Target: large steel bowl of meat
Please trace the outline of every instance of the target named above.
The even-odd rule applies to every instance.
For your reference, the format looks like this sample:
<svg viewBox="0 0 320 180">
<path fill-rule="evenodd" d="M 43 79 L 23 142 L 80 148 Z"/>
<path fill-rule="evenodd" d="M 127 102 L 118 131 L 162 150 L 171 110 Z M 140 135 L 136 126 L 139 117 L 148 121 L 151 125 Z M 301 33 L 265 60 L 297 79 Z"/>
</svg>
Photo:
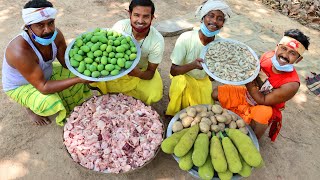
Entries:
<svg viewBox="0 0 320 180">
<path fill-rule="evenodd" d="M 107 173 L 122 173 L 129 172 L 141 168 L 150 162 L 157 154 L 164 135 L 164 126 L 158 113 L 150 106 L 145 105 L 143 102 L 132 97 L 121 94 L 106 94 L 108 95 L 95 96 L 85 102 L 81 106 L 77 106 L 70 115 L 64 127 L 64 132 L 63 137 L 66 148 L 73 160 L 82 166 L 91 170 Z"/>
</svg>

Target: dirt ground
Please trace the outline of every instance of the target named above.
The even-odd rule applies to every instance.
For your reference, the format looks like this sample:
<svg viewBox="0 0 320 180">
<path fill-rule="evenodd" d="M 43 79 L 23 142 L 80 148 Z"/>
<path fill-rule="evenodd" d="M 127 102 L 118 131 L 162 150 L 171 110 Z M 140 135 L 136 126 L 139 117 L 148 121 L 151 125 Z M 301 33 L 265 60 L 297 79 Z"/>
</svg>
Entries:
<svg viewBox="0 0 320 180">
<path fill-rule="evenodd" d="M 265 162 L 265 167 L 254 171 L 248 179 L 300 179 L 315 180 L 320 179 L 320 155 L 316 152 L 320 151 L 320 137 L 318 133 L 320 129 L 320 123 L 319 98 L 312 94 L 305 85 L 305 78 L 308 72 L 312 71 L 320 73 L 320 52 L 320 32 L 303 26 L 283 15 L 268 8 L 262 4 L 253 0 L 227 0 L 234 12 L 234 16 L 227 22 L 222 31 L 221 35 L 227 38 L 232 38 L 244 42 L 259 54 L 274 49 L 276 44 L 280 39 L 284 31 L 291 28 L 297 28 L 301 30 L 311 38 L 311 43 L 309 51 L 305 53 L 304 60 L 296 66 L 301 79 L 301 86 L 297 95 L 287 103 L 286 109 L 283 113 L 283 127 L 277 141 L 273 144 L 266 135 L 260 140 L 260 149 Z M 110 175 L 90 171 L 73 162 L 64 148 L 62 136 L 63 128 L 53 123 L 45 127 L 38 127 L 31 125 L 26 113 L 20 105 L 12 101 L 1 91 L 0 118 L 0 180 L 13 179 L 113 179 L 162 179 L 195 179 L 191 175 L 179 169 L 178 165 L 172 157 L 161 152 L 157 156 L 152 162 L 143 168 L 128 174 Z M 81 1 L 71 0 L 65 1 L 51 0 L 59 13 L 55 24 L 62 30 L 68 43 L 83 31 L 97 27 L 111 27 L 116 21 L 127 17 L 128 0 L 87 0 Z M 8 42 L 18 34 L 23 23 L 21 16 L 21 10 L 25 2 L 21 0 L 15 1 L 0 0 L 0 54 L 2 55 Z M 182 0 L 168 1 L 154 0 L 156 7 L 156 16 L 155 23 L 160 21 L 178 17 L 189 17 L 200 3 L 200 0 Z M 177 37 L 165 38 L 165 51 L 164 58 L 159 68 L 164 82 L 164 98 L 154 106 L 162 116 L 168 101 L 168 89 L 170 82 L 168 75 L 171 63 L 169 57 Z M 193 18 L 190 22 L 196 22 Z"/>
</svg>

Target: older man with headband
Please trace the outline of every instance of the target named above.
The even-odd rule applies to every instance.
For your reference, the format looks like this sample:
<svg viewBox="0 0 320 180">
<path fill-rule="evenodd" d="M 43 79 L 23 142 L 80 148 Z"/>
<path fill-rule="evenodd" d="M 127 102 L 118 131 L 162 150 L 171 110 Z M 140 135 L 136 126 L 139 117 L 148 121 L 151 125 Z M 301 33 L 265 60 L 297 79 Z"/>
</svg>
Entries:
<svg viewBox="0 0 320 180">
<path fill-rule="evenodd" d="M 67 114 L 77 105 L 82 102 L 91 95 L 89 88 L 82 83 L 88 83 L 87 81 L 74 76 L 71 72 L 66 69 L 64 55 L 66 48 L 66 43 L 63 35 L 61 31 L 55 27 L 55 19 L 57 12 L 50 2 L 43 0 L 32 0 L 27 2 L 22 11 L 22 17 L 24 21 L 24 30 L 12 40 L 9 43 L 5 51 L 2 69 L 2 82 L 4 92 L 12 99 L 26 108 L 28 114 L 36 125 L 44 125 L 50 123 L 48 116 L 58 113 L 56 120 L 57 124 L 62 125 Z M 57 58 L 60 63 L 52 63 Z"/>
<path fill-rule="evenodd" d="M 217 34 L 219 33 L 225 22 L 229 18 L 231 13 L 232 13 L 230 8 L 223 0 L 208 0 L 201 5 L 196 12 L 196 14 L 201 23 L 200 30 L 194 30 L 181 34 L 177 40 L 173 51 L 171 55 L 172 64 L 170 74 L 171 72 L 171 84 L 169 94 L 170 101 L 165 115 L 173 116 L 180 110 L 189 106 L 201 104 L 212 104 L 213 100 L 211 96 L 212 92 L 212 83 L 208 76 L 202 68 L 201 63 L 203 60 L 199 57 L 202 50 L 207 44 L 220 38 Z"/>
<path fill-rule="evenodd" d="M 214 91 L 212 95 L 214 99 L 219 101 L 223 107 L 235 112 L 243 118 L 247 124 L 250 124 L 254 131 L 259 140 L 271 123 L 269 135 L 272 141 L 275 141 L 282 125 L 282 117 L 281 110 L 283 110 L 285 106 L 285 102 L 291 99 L 297 92 L 300 85 L 300 81 L 297 73 L 293 66 L 294 63 L 297 63 L 303 59 L 302 55 L 309 45 L 309 38 L 303 34 L 299 29 L 292 29 L 285 32 L 283 38 L 282 38 L 274 51 L 270 51 L 263 54 L 260 59 L 261 70 L 258 78 L 246 85 L 246 87 L 226 85 L 220 86 L 216 89 Z"/>
</svg>

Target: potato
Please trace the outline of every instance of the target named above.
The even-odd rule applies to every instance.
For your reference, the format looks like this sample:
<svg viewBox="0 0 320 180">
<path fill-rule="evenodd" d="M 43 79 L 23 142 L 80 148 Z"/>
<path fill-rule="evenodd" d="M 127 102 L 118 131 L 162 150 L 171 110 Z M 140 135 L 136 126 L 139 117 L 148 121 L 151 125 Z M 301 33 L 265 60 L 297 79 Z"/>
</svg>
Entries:
<svg viewBox="0 0 320 180">
<path fill-rule="evenodd" d="M 194 119 L 195 122 L 198 123 L 201 121 L 201 118 L 198 114 Z"/>
<path fill-rule="evenodd" d="M 218 123 L 218 125 L 220 129 L 220 131 L 224 131 L 225 127 L 225 124 L 223 123 Z"/>
<path fill-rule="evenodd" d="M 190 126 L 192 127 L 193 126 L 197 124 L 198 122 L 193 121 Z"/>
<path fill-rule="evenodd" d="M 228 113 L 228 110 L 223 108 L 222 114 L 223 113 Z"/>
<path fill-rule="evenodd" d="M 193 117 L 197 116 L 196 115 L 196 109 L 192 107 L 188 107 L 186 110 L 186 111 L 188 115 L 188 116 Z"/>
<path fill-rule="evenodd" d="M 217 125 L 211 125 L 210 129 L 211 127 L 211 131 L 218 132 L 220 131 L 220 127 Z"/>
<path fill-rule="evenodd" d="M 210 127 L 207 123 L 203 122 L 201 122 L 199 123 L 200 131 L 204 133 L 208 133 L 210 129 Z"/>
<path fill-rule="evenodd" d="M 210 140 L 211 136 L 212 138 L 212 133 L 209 131 L 207 134 Z"/>
<path fill-rule="evenodd" d="M 240 119 L 236 121 L 236 123 L 239 129 L 240 128 L 245 127 L 246 124 L 245 123 L 242 119 Z"/>
<path fill-rule="evenodd" d="M 233 122 L 234 120 L 235 122 L 238 118 L 238 116 L 234 114 L 231 114 Z"/>
<path fill-rule="evenodd" d="M 232 119 L 232 118 L 231 114 L 227 113 L 223 113 L 222 115 L 224 115 L 227 119 L 227 121 L 231 121 Z"/>
<path fill-rule="evenodd" d="M 227 121 L 227 118 L 223 115 L 215 115 L 215 117 L 218 122 L 222 122 L 223 123 Z"/>
<path fill-rule="evenodd" d="M 206 112 L 207 112 L 207 108 L 203 105 L 199 105 L 195 107 L 197 113 Z"/>
<path fill-rule="evenodd" d="M 212 123 L 210 119 L 206 117 L 203 117 L 201 120 L 201 122 L 205 122 L 206 123 L 210 126 Z"/>
<path fill-rule="evenodd" d="M 239 128 L 240 131 L 245 134 L 248 134 L 248 131 L 246 127 L 241 127 L 243 128 Z"/>
<path fill-rule="evenodd" d="M 207 107 L 207 111 L 210 112 L 212 111 L 212 104 L 209 104 Z"/>
<path fill-rule="evenodd" d="M 198 115 L 201 117 L 208 117 L 208 113 L 206 112 L 202 112 Z"/>
<path fill-rule="evenodd" d="M 185 126 L 185 128 L 190 126 L 193 121 L 193 118 L 189 116 L 186 117 L 182 119 L 182 124 L 184 128 Z"/>
<path fill-rule="evenodd" d="M 231 121 L 229 125 L 229 128 L 232 129 L 236 129 L 237 127 L 237 125 L 235 121 Z"/>
<path fill-rule="evenodd" d="M 209 117 L 212 116 L 216 115 L 210 110 L 211 111 L 207 112 Z"/>
<path fill-rule="evenodd" d="M 223 110 L 223 108 L 219 105 L 212 105 L 212 111 L 216 114 L 221 114 Z"/>
<path fill-rule="evenodd" d="M 179 115 L 179 117 L 182 121 L 183 118 L 188 116 L 186 112 L 182 113 Z"/>
<path fill-rule="evenodd" d="M 230 124 L 232 122 L 232 118 L 230 119 L 229 119 L 224 123 L 226 124 Z"/>
<path fill-rule="evenodd" d="M 212 124 L 216 125 L 217 124 L 217 120 L 216 120 L 215 116 L 210 116 L 210 121 L 211 119 Z"/>
<path fill-rule="evenodd" d="M 174 133 L 182 130 L 183 129 L 183 125 L 182 125 L 181 121 L 177 121 L 173 123 L 172 130 Z"/>
</svg>

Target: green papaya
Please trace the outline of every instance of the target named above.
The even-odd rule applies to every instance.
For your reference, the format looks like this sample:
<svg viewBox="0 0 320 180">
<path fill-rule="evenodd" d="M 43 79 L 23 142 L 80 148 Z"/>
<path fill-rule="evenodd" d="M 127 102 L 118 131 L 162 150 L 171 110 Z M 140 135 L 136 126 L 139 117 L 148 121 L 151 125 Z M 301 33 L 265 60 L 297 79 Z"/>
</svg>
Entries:
<svg viewBox="0 0 320 180">
<path fill-rule="evenodd" d="M 174 153 L 177 157 L 181 157 L 188 153 L 188 152 L 192 147 L 197 137 L 199 130 L 199 124 L 197 124 L 189 128 L 187 132 L 183 135 L 178 143 L 175 147 L 174 149 Z"/>
<path fill-rule="evenodd" d="M 164 140 L 161 144 L 161 147 L 162 151 L 168 154 L 172 154 L 174 152 L 174 148 L 181 138 L 187 131 L 189 129 L 184 129 L 180 131 L 173 134 L 169 137 Z"/>
</svg>

